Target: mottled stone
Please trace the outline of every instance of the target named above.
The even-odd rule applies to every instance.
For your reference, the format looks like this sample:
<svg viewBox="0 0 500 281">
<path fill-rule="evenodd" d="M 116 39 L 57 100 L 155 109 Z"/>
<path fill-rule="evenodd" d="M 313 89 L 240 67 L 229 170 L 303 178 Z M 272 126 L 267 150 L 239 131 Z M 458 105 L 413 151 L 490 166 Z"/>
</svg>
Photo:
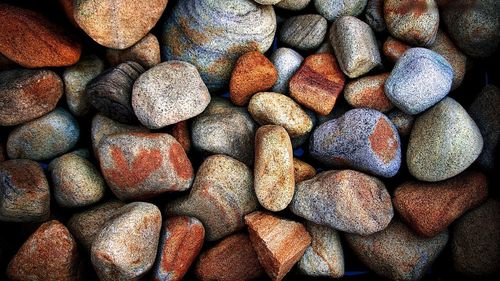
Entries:
<svg viewBox="0 0 500 281">
<path fill-rule="evenodd" d="M 295 183 L 297 184 L 305 180 L 307 180 L 315 176 L 316 174 L 316 170 L 314 167 L 307 163 L 299 159 L 294 157 L 293 160 L 294 171 L 294 175 Z"/>
<path fill-rule="evenodd" d="M 384 16 L 383 5 L 384 7 L 384 0 L 368 0 L 367 3 L 364 15 L 366 23 L 371 27 L 374 31 L 379 33 L 385 31 L 387 27 L 386 26 Z"/>
<path fill-rule="evenodd" d="M 324 0 L 314 0 L 314 4 L 318 12 L 322 15 L 329 21 L 333 22 L 337 20 L 340 16 L 356 16 L 362 13 L 367 3 L 367 0 L 342 0 L 338 1 Z"/>
<path fill-rule="evenodd" d="M 181 121 L 175 124 L 174 124 L 171 131 L 171 135 L 179 142 L 186 152 L 187 154 L 191 149 L 191 139 L 190 134 L 191 134 L 188 123 L 187 121 Z"/>
<path fill-rule="evenodd" d="M 308 14 L 306 15 L 302 15 L 291 17 L 282 24 L 279 34 L 279 40 L 286 45 L 299 50 L 311 50 L 317 48 L 324 40 L 327 30 L 327 20 L 320 15 L 312 14 Z"/>
<path fill-rule="evenodd" d="M 483 139 L 479 130 L 476 124 L 459 103 L 450 98 L 446 98 L 417 118 L 414 125 L 409 139 L 406 162 L 410 173 L 419 180 L 426 181 L 441 181 L 452 177 L 462 172 L 474 162 L 482 151 L 483 145 Z"/>
<path fill-rule="evenodd" d="M 393 105 L 387 97 L 385 93 L 384 86 L 389 74 L 388 72 L 376 75 L 363 77 L 350 81 L 346 86 L 344 90 L 344 97 L 349 104 L 355 108 L 371 108 L 382 112 L 386 112 L 392 109 Z"/>
<path fill-rule="evenodd" d="M 304 58 L 298 53 L 292 49 L 282 47 L 275 50 L 271 56 L 270 60 L 274 65 L 277 71 L 278 78 L 272 89 L 273 92 L 288 94 L 289 82 L 293 75 L 299 68 Z"/>
<path fill-rule="evenodd" d="M 193 216 L 200 220 L 204 225 L 206 232 L 206 239 L 210 241 L 217 240 L 244 227 L 243 217 L 247 214 L 257 209 L 258 203 L 257 199 L 253 191 L 253 180 L 251 170 L 244 164 L 230 157 L 222 155 L 215 155 L 207 158 L 199 168 L 189 196 L 184 197 L 167 203 L 166 210 L 166 214 L 182 215 Z"/>
<path fill-rule="evenodd" d="M 161 59 L 160 54 L 160 47 L 159 42 L 155 35 L 148 33 L 146 36 L 136 43 L 128 48 L 123 50 L 113 49 L 106 49 L 106 57 L 109 63 L 114 66 L 118 65 L 127 61 L 133 61 L 141 64 L 146 70 L 160 63 Z"/>
<path fill-rule="evenodd" d="M 466 64 L 467 58 L 455 45 L 449 38 L 444 31 L 439 30 L 437 34 L 436 39 L 430 48 L 430 49 L 439 54 L 448 61 L 451 66 L 453 70 L 453 78 L 452 83 L 451 90 L 456 89 L 461 84 L 465 74 L 466 70 Z"/>
<path fill-rule="evenodd" d="M 296 11 L 301 10 L 308 6 L 308 4 L 312 1 L 310 0 L 281 0 L 279 3 L 275 4 L 276 7 L 288 10 Z"/>
<path fill-rule="evenodd" d="M 386 58 L 393 63 L 396 63 L 399 59 L 407 50 L 411 48 L 411 46 L 405 43 L 390 36 L 386 39 L 386 40 L 383 45 L 383 53 Z"/>
<path fill-rule="evenodd" d="M 33 120 L 42 116 L 53 110 L 56 106 L 63 93 L 63 84 L 60 78 L 55 72 L 48 70 L 38 70 L 17 69 L 0 72 L 0 126 L 7 126 L 18 125 Z"/>
<path fill-rule="evenodd" d="M 395 109 L 392 111 L 387 115 L 396 128 L 398 132 L 401 137 L 406 137 L 410 135 L 415 120 L 415 116 L 407 114 L 397 109 Z"/>
</svg>

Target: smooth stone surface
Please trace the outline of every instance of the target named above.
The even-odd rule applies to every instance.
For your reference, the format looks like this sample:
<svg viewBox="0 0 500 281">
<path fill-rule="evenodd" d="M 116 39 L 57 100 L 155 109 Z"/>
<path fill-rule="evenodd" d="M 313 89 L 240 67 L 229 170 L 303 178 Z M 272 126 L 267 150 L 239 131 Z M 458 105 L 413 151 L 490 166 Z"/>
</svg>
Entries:
<svg viewBox="0 0 500 281">
<path fill-rule="evenodd" d="M 478 127 L 462 106 L 457 102 L 450 98 L 445 98 L 435 106 L 418 117 L 415 122 L 411 133 L 406 154 L 407 160 L 406 160 L 409 171 L 413 176 L 422 181 L 441 181 L 452 177 L 462 172 L 474 162 L 482 151 L 483 145 L 483 139 Z"/>
<path fill-rule="evenodd" d="M 371 108 L 382 112 L 386 112 L 392 109 L 393 105 L 387 97 L 385 93 L 384 86 L 389 74 L 388 72 L 376 75 L 363 77 L 350 81 L 346 86 L 344 90 L 344 97 L 349 104 L 355 108 Z"/>
<path fill-rule="evenodd" d="M 461 84 L 465 74 L 466 70 L 466 66 L 467 58 L 455 45 L 444 31 L 440 30 L 437 34 L 436 39 L 430 49 L 435 52 L 439 54 L 449 62 L 453 70 L 453 77 L 451 89 L 452 90 L 456 89 Z"/>
<path fill-rule="evenodd" d="M 290 209 L 293 213 L 310 221 L 321 225 L 325 225 L 343 232 L 354 233 L 362 235 L 368 235 L 383 230 L 390 222 L 394 214 L 390 196 L 382 182 L 376 178 L 353 170 L 329 170 L 331 171 L 321 172 L 313 178 L 297 184 L 295 194 L 293 200 L 290 205 Z"/>
<path fill-rule="evenodd" d="M 387 28 L 385 23 L 383 7 L 384 5 L 384 0 L 368 0 L 364 14 L 364 17 L 366 22 L 375 32 L 380 33 L 386 30 Z"/>
<path fill-rule="evenodd" d="M 210 101 L 210 93 L 201 78 L 197 69 L 190 63 L 179 61 L 171 61 L 161 63 L 150 69 L 141 75 L 136 81 L 133 86 L 132 95 L 132 106 L 137 117 L 142 124 L 151 129 L 157 129 L 189 119 L 201 113 L 206 108 Z"/>
<path fill-rule="evenodd" d="M 106 51 L 106 57 L 109 63 L 114 66 L 118 65 L 127 61 L 133 61 L 141 64 L 146 70 L 160 63 L 161 59 L 160 52 L 160 47 L 159 42 L 155 35 L 148 33 L 146 36 L 136 43 L 128 48 L 123 50 L 111 49 L 108 48 Z"/>
<path fill-rule="evenodd" d="M 307 180 L 315 176 L 316 174 L 316 169 L 311 165 L 299 159 L 294 157 L 293 160 L 294 171 L 294 175 L 295 183 L 297 184 L 302 181 Z"/>
<path fill-rule="evenodd" d="M 404 53 L 402 57 L 398 60 L 385 84 L 385 92 L 387 96 L 392 103 L 406 113 L 414 115 L 423 112 L 441 100 L 447 95 L 451 88 L 453 76 L 453 71 L 452 67 L 445 58 L 433 51 L 423 48 L 411 48 Z"/>
<path fill-rule="evenodd" d="M 367 3 L 367 0 L 342 0 L 338 1 L 324 0 L 314 0 L 314 4 L 317 11 L 322 15 L 329 21 L 333 22 L 342 16 L 356 16 L 362 13 Z"/>
<path fill-rule="evenodd" d="M 394 110 L 387 114 L 388 117 L 396 128 L 398 132 L 401 137 L 406 137 L 410 135 L 415 120 L 415 116 L 407 114 L 403 112 L 398 109 L 394 109 Z"/>
<path fill-rule="evenodd" d="M 13 159 L 18 158 L 23 158 L 35 160 L 45 160 L 50 159 L 69 151 L 74 147 L 80 136 L 80 130 L 77 122 L 71 114 L 61 108 L 56 108 L 55 110 L 39 118 L 16 127 L 9 135 L 7 142 L 7 151 L 9 158 Z"/>
<path fill-rule="evenodd" d="M 282 47 L 275 50 L 271 56 L 270 60 L 274 65 L 277 71 L 278 78 L 271 91 L 284 94 L 288 94 L 289 82 L 293 75 L 299 68 L 304 58 L 298 53 L 294 49 L 286 48 Z"/>
<path fill-rule="evenodd" d="M 401 41 L 390 36 L 386 39 L 386 40 L 383 45 L 383 53 L 386 58 L 392 63 L 396 63 L 399 59 L 407 50 L 411 48 L 411 46 Z"/>
<path fill-rule="evenodd" d="M 282 8 L 282 9 L 296 11 L 301 10 L 308 6 L 308 4 L 312 1 L 310 0 L 281 0 L 279 3 L 275 4 L 275 7 Z"/>
<path fill-rule="evenodd" d="M 300 50 L 311 50 L 317 48 L 323 42 L 328 28 L 326 19 L 319 15 L 313 14 L 307 14 L 305 15 L 301 15 L 288 18 L 282 25 L 278 36 L 280 41 L 286 45 L 290 46 L 292 48 Z"/>
</svg>

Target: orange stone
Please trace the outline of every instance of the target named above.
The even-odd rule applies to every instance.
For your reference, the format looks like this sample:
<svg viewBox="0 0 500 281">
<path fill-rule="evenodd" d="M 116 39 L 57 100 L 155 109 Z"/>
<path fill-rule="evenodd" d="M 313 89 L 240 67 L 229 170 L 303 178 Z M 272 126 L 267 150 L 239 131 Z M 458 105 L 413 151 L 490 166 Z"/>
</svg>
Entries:
<svg viewBox="0 0 500 281">
<path fill-rule="evenodd" d="M 380 118 L 377 122 L 373 131 L 369 138 L 370 145 L 374 153 L 386 164 L 387 164 L 394 160 L 398 151 L 399 143 L 395 136 L 393 129 L 385 118 Z"/>
<path fill-rule="evenodd" d="M 312 178 L 316 175 L 316 171 L 314 167 L 307 163 L 299 159 L 295 158 L 293 158 L 295 184 L 299 184 L 298 183 Z"/>
<path fill-rule="evenodd" d="M 384 87 L 389 74 L 388 72 L 376 75 L 363 77 L 352 81 L 347 84 L 344 90 L 344 97 L 350 105 L 356 108 L 368 108 L 377 110 L 383 112 L 389 112 L 393 107 L 393 105 L 386 95 Z"/>
<path fill-rule="evenodd" d="M 173 125 L 171 134 L 181 145 L 186 152 L 187 153 L 190 151 L 191 147 L 191 143 L 189 127 L 187 121 L 182 121 Z"/>
<path fill-rule="evenodd" d="M 405 43 L 394 38 L 389 36 L 383 45 L 383 53 L 391 62 L 396 63 L 399 59 L 411 46 L 410 46 Z"/>
</svg>

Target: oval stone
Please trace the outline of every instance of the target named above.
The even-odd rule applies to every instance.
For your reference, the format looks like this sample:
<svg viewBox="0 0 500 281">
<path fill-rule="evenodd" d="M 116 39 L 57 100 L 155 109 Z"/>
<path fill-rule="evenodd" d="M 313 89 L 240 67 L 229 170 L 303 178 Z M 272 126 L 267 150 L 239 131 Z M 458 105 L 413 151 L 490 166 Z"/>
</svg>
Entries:
<svg viewBox="0 0 500 281">
<path fill-rule="evenodd" d="M 311 50 L 317 48 L 323 42 L 328 28 L 326 19 L 319 15 L 311 14 L 301 15 L 288 18 L 282 25 L 279 34 L 279 40 L 285 44 L 295 49 L 302 50 Z"/>
</svg>

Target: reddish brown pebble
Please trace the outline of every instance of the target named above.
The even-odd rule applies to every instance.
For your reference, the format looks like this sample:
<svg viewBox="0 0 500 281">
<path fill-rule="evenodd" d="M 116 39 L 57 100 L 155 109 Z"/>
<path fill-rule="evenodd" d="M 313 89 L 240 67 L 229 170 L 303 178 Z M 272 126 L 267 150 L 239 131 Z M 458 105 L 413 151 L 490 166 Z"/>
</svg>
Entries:
<svg viewBox="0 0 500 281">
<path fill-rule="evenodd" d="M 343 73 L 339 67 L 335 58 L 332 54 L 326 53 L 312 55 L 306 58 L 300 68 L 291 79 L 289 85 L 290 96 L 300 104 L 322 115 L 326 115 L 330 113 L 334 106 L 338 96 L 344 88 L 345 79 Z"/>
<path fill-rule="evenodd" d="M 447 228 L 452 222 L 458 218 L 468 210 L 480 204 L 486 199 L 488 192 L 488 185 L 486 176 L 479 172 L 467 171 L 450 179 L 444 181 L 433 183 L 411 181 L 401 184 L 395 191 L 393 202 L 395 208 L 404 220 L 418 233 L 423 236 L 432 237 L 438 234 Z"/>
<path fill-rule="evenodd" d="M 258 51 L 252 51 L 244 54 L 239 58 L 232 72 L 229 88 L 230 92 L 230 98 L 233 103 L 240 106 L 247 104 L 253 94 L 268 90 L 275 84 L 278 78 L 277 71 L 270 60 Z"/>
<path fill-rule="evenodd" d="M 411 46 L 408 45 L 394 38 L 389 36 L 383 45 L 383 53 L 385 57 L 389 59 L 392 63 L 396 63 L 399 59 Z"/>
<path fill-rule="evenodd" d="M 311 237 L 304 226 L 299 223 L 274 216 L 260 211 L 257 211 L 245 216 L 245 222 L 248 227 L 250 235 L 250 239 L 260 262 L 269 276 L 274 281 L 278 281 L 282 279 L 300 259 L 311 242 Z"/>
<path fill-rule="evenodd" d="M 187 121 L 182 121 L 173 125 L 171 135 L 179 142 L 186 152 L 186 153 L 190 151 L 191 147 L 191 143 L 190 132 L 189 127 Z"/>
<path fill-rule="evenodd" d="M 390 73 L 384 73 L 376 75 L 363 77 L 352 81 L 347 84 L 344 91 L 344 97 L 350 105 L 356 108 L 371 108 L 382 112 L 386 112 L 392 109 L 393 105 L 385 94 L 384 85 Z"/>
<path fill-rule="evenodd" d="M 296 184 L 305 180 L 306 180 L 310 179 L 316 175 L 316 171 L 314 167 L 307 163 L 299 159 L 295 158 L 293 158 L 294 174 L 295 182 Z"/>
<path fill-rule="evenodd" d="M 198 278 L 203 281 L 207 280 L 230 281 L 236 280 L 240 281 L 251 280 L 255 279 L 261 276 L 264 272 L 261 266 L 247 234 L 240 233 L 229 236 L 210 249 L 203 253 L 200 257 L 195 270 Z"/>
</svg>

